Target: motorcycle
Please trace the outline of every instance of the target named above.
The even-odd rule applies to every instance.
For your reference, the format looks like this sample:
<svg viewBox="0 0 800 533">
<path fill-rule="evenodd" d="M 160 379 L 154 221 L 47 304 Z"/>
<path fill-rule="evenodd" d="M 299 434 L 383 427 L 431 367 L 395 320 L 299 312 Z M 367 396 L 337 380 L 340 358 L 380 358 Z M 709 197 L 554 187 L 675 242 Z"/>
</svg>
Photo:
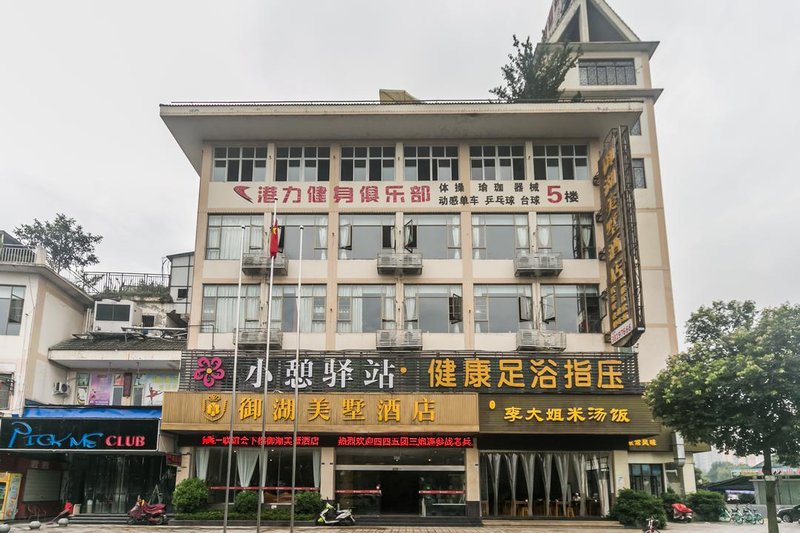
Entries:
<svg viewBox="0 0 800 533">
<path fill-rule="evenodd" d="M 693 510 L 681 503 L 673 503 L 671 506 L 673 510 L 673 518 L 675 521 L 686 522 L 688 523 L 692 521 L 693 515 Z"/>
<path fill-rule="evenodd" d="M 167 523 L 167 517 L 165 512 L 166 504 L 149 504 L 139 497 L 136 502 L 133 508 L 129 509 L 127 524 L 131 525 L 140 524 L 162 525 Z"/>
<path fill-rule="evenodd" d="M 351 525 L 356 524 L 351 509 L 340 509 L 338 503 L 335 508 L 328 502 L 326 502 L 325 506 L 318 516 L 317 523 L 319 525 Z"/>
</svg>

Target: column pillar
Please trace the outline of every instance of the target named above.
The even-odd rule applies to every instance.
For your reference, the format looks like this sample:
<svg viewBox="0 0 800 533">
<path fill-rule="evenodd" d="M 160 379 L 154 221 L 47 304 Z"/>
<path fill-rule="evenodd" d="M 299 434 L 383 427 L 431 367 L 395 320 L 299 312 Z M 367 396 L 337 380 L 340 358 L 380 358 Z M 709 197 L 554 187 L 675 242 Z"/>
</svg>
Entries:
<svg viewBox="0 0 800 533">
<path fill-rule="evenodd" d="M 479 457 L 479 451 L 477 447 L 477 437 L 473 437 L 473 443 L 474 447 L 465 449 L 465 489 L 466 515 L 469 517 L 480 517 L 480 480 Z"/>
<path fill-rule="evenodd" d="M 335 448 L 331 447 L 321 447 L 320 482 L 320 496 L 322 500 L 335 500 Z"/>
<path fill-rule="evenodd" d="M 177 484 L 191 476 L 192 454 L 193 448 L 189 447 L 179 447 L 178 452 L 180 453 L 181 463 L 177 468 L 175 482 Z"/>
</svg>

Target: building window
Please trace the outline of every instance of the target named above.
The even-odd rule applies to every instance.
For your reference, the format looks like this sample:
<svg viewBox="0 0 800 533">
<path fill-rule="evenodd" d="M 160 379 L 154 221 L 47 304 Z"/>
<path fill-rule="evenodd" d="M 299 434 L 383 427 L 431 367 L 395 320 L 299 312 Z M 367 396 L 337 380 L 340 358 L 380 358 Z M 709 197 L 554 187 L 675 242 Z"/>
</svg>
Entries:
<svg viewBox="0 0 800 533">
<path fill-rule="evenodd" d="M 423 332 L 444 333 L 461 333 L 463 329 L 463 309 L 461 287 L 457 285 L 404 285 L 404 316 L 406 329 L 418 329 Z"/>
<path fill-rule="evenodd" d="M 518 251 L 530 251 L 528 232 L 528 216 L 524 214 L 487 214 L 485 215 L 472 215 L 473 259 L 514 259 Z"/>
<path fill-rule="evenodd" d="M 498 180 L 525 180 L 524 145 L 490 145 L 488 146 L 470 146 L 470 154 L 471 180 L 493 181 Z"/>
<path fill-rule="evenodd" d="M 10 401 L 14 383 L 13 374 L 8 373 L 0 374 L 0 410 L 6 410 L 10 408 Z"/>
<path fill-rule="evenodd" d="M 301 287 L 300 332 L 325 332 L 326 308 L 326 285 L 307 285 Z M 297 330 L 297 287 L 293 285 L 275 285 L 273 289 L 273 296 L 271 314 L 271 327 L 284 332 L 293 332 Z"/>
<path fill-rule="evenodd" d="M 347 215 L 341 214 L 339 225 L 339 259 L 376 259 L 379 252 L 384 251 L 393 251 L 395 247 L 394 242 L 394 229 L 395 219 L 394 215 Z"/>
<path fill-rule="evenodd" d="M 461 259 L 460 232 L 460 218 L 458 214 L 450 215 L 428 214 L 406 214 L 404 221 L 404 245 L 407 250 L 421 253 L 424 259 Z"/>
<path fill-rule="evenodd" d="M 341 181 L 394 181 L 394 166 L 395 148 L 391 146 L 374 146 L 372 147 L 343 147 L 341 158 Z"/>
<path fill-rule="evenodd" d="M 565 259 L 596 259 L 596 254 L 594 231 L 594 222 L 592 213 L 579 213 L 549 214 L 537 213 L 537 250 L 558 253 Z"/>
<path fill-rule="evenodd" d="M 629 134 L 633 136 L 640 136 L 641 134 L 641 124 L 640 119 L 636 119 L 638 120 L 630 127 Z"/>
<path fill-rule="evenodd" d="M 212 181 L 219 182 L 243 182 L 266 181 L 266 173 L 267 147 L 215 147 L 214 152 L 214 164 L 212 176 Z"/>
<path fill-rule="evenodd" d="M 203 285 L 203 294 L 201 328 L 202 333 L 226 333 L 233 332 L 235 328 L 237 291 L 237 285 Z M 242 285 L 240 309 L 240 329 L 255 329 L 259 327 L 260 295 L 260 285 L 256 284 Z"/>
<path fill-rule="evenodd" d="M 638 158 L 634 158 L 632 161 L 633 183 L 634 188 L 647 188 L 644 163 L 644 159 Z"/>
<path fill-rule="evenodd" d="M 262 215 L 209 215 L 208 223 L 205 258 L 211 260 L 226 260 L 239 259 L 241 251 L 241 226 L 245 226 L 244 236 L 245 240 L 244 253 L 259 253 L 263 248 L 264 232 Z"/>
<path fill-rule="evenodd" d="M 446 181 L 459 179 L 458 168 L 458 148 L 454 146 L 404 146 L 404 176 L 406 181 Z"/>
<path fill-rule="evenodd" d="M 659 498 L 663 491 L 663 470 L 661 464 L 629 464 L 630 480 L 632 489 L 649 493 Z"/>
<path fill-rule="evenodd" d="M 300 226 L 304 227 L 302 256 L 304 260 L 311 259 L 327 259 L 327 247 L 328 215 L 278 215 L 278 223 L 281 229 L 280 241 L 281 245 L 281 251 L 285 254 L 286 258 L 295 260 L 300 259 Z"/>
<path fill-rule="evenodd" d="M 586 86 L 605 86 L 636 85 L 636 80 L 634 62 L 631 58 L 630 60 L 583 60 L 579 62 L 579 66 L 580 84 Z"/>
<path fill-rule="evenodd" d="M 279 147 L 277 149 L 275 181 L 303 182 L 329 182 L 330 160 L 330 149 L 326 147 Z"/>
<path fill-rule="evenodd" d="M 602 333 L 599 289 L 596 285 L 541 285 L 541 292 L 542 322 L 547 330 L 562 331 L 568 333 Z"/>
<path fill-rule="evenodd" d="M 588 147 L 584 145 L 534 145 L 534 180 L 585 180 L 589 179 L 588 154 Z"/>
<path fill-rule="evenodd" d="M 395 329 L 395 285 L 339 285 L 338 290 L 337 321 L 337 332 L 342 333 L 362 333 L 375 332 L 382 329 Z"/>
<path fill-rule="evenodd" d="M 25 290 L 25 286 L 0 285 L 0 335 L 19 335 L 22 321 Z"/>
<path fill-rule="evenodd" d="M 514 332 L 524 328 L 529 328 L 532 318 L 532 301 L 530 285 L 474 285 L 475 320 L 475 333 L 501 333 Z"/>
</svg>

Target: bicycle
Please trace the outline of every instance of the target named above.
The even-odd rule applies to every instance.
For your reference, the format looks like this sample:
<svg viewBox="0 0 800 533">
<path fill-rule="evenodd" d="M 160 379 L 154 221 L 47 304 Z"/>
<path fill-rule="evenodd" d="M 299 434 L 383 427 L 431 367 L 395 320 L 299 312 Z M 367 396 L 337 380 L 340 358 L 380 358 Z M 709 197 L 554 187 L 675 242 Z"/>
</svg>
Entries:
<svg viewBox="0 0 800 533">
<path fill-rule="evenodd" d="M 725 507 L 721 512 L 718 519 L 721 522 L 731 522 L 733 518 L 732 514 L 731 513 L 727 507 Z"/>
<path fill-rule="evenodd" d="M 644 533 L 660 533 L 656 526 L 656 519 L 652 517 L 651 517 L 647 519 L 647 526 L 643 530 Z"/>
<path fill-rule="evenodd" d="M 737 506 L 733 511 L 731 514 L 731 521 L 738 525 L 744 524 L 745 518 L 741 511 Z"/>
<path fill-rule="evenodd" d="M 764 524 L 764 520 L 763 515 L 756 511 L 748 507 L 745 507 L 744 512 L 744 519 L 747 523 L 754 524 L 760 524 L 758 525 Z"/>
</svg>

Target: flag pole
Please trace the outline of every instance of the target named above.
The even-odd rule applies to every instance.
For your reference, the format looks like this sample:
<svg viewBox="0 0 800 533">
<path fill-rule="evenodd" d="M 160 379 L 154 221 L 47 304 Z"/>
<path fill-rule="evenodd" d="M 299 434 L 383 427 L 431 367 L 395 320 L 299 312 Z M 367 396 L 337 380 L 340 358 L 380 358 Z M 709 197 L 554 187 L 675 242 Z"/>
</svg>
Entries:
<svg viewBox="0 0 800 533">
<path fill-rule="evenodd" d="M 260 467 L 260 474 L 259 495 L 257 505 L 256 533 L 261 533 L 261 523 L 262 503 L 264 499 L 264 489 L 267 477 L 267 453 L 265 445 L 266 437 L 266 414 L 268 410 L 268 388 L 271 330 L 272 297 L 275 259 L 277 255 L 277 199 L 275 199 L 272 221 L 270 225 L 269 253 L 271 258 L 270 263 L 267 318 L 267 342 L 265 351 L 264 372 L 264 385 L 262 405 L 262 423 L 260 441 L 260 454 L 259 459 Z"/>
<path fill-rule="evenodd" d="M 234 415 L 236 411 L 236 396 L 237 382 L 238 360 L 238 352 L 240 328 L 241 308 L 242 272 L 245 235 L 245 226 L 241 225 L 239 267 L 236 306 L 236 317 L 235 328 L 233 365 L 232 388 L 230 412 L 230 423 L 227 456 L 227 469 L 225 487 L 225 500 L 223 522 L 223 533 L 227 533 L 228 516 L 232 454 L 234 427 Z"/>
<path fill-rule="evenodd" d="M 295 513 L 296 479 L 296 465 L 298 422 L 299 390 L 300 367 L 299 364 L 300 340 L 301 298 L 302 276 L 303 242 L 304 226 L 300 225 L 298 273 L 298 285 L 296 299 L 296 334 L 297 336 L 296 343 L 294 383 L 294 407 L 292 449 L 291 499 L 290 520 L 290 533 L 294 533 Z"/>
</svg>

